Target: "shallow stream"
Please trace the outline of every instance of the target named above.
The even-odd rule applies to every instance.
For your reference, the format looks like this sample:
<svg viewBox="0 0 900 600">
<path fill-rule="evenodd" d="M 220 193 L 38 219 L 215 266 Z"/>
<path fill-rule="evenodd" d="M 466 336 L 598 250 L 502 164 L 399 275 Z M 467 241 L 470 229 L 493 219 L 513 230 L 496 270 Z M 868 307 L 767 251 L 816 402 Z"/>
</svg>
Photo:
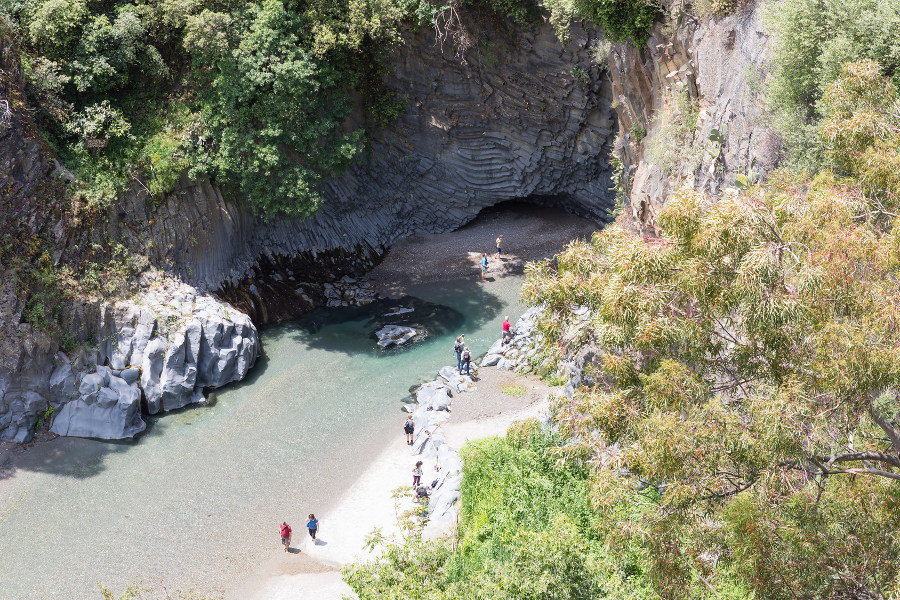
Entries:
<svg viewBox="0 0 900 600">
<path fill-rule="evenodd" d="M 307 512 L 325 513 L 393 436 L 402 436 L 401 402 L 412 385 L 434 378 L 439 367 L 454 363 L 453 338 L 463 332 L 476 358 L 498 338 L 504 314 L 514 319 L 525 309 L 518 303 L 521 277 L 511 275 L 483 285 L 476 280 L 447 282 L 410 291 L 414 296 L 446 308 L 425 311 L 430 336 L 399 350 L 380 350 L 372 333 L 383 304 L 367 310 L 318 312 L 299 322 L 262 330 L 264 354 L 244 382 L 216 392 L 214 403 L 152 418 L 147 432 L 134 442 L 105 442 L 64 437 L 37 445 L 18 460 L 15 468 L 0 469 L 0 599 L 100 598 L 97 581 L 118 593 L 134 579 L 155 590 L 193 589 L 205 593 L 222 591 L 246 575 L 264 558 L 280 550 L 277 525 L 284 519 L 300 530 Z"/>
</svg>

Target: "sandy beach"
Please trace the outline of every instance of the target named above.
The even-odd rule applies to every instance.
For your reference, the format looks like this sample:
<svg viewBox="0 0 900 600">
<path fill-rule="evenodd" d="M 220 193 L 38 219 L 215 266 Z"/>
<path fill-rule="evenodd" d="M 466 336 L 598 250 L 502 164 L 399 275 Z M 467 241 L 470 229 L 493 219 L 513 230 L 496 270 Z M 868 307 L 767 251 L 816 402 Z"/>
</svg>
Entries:
<svg viewBox="0 0 900 600">
<path fill-rule="evenodd" d="M 347 563 L 373 558 L 365 548 L 367 536 L 377 529 L 386 537 L 398 538 L 397 515 L 413 506 L 411 491 L 411 469 L 418 459 L 406 443 L 398 420 L 398 438 L 379 455 L 372 465 L 341 498 L 336 507 L 325 515 L 317 515 L 320 521 L 319 542 L 314 546 L 302 523 L 292 524 L 294 534 L 291 553 L 278 552 L 262 566 L 256 574 L 226 596 L 226 600 L 338 600 L 352 591 L 341 581 L 340 568 Z M 515 376 L 509 372 L 486 367 L 480 369 L 475 392 L 455 394 L 450 421 L 441 425 L 448 444 L 459 449 L 469 440 L 504 434 L 513 422 L 533 417 L 540 418 L 546 411 L 549 388 L 534 376 Z M 524 386 L 527 394 L 519 398 L 502 393 L 502 387 L 509 382 Z M 425 535 L 450 535 L 453 525 L 430 524 Z M 434 476 L 434 460 L 425 458 L 423 468 L 425 481 Z M 394 499 L 397 488 L 406 488 L 401 498 Z"/>
<path fill-rule="evenodd" d="M 378 529 L 385 536 L 398 536 L 397 514 L 411 507 L 411 471 L 417 459 L 405 442 L 398 418 L 397 439 L 380 454 L 325 515 L 320 515 L 320 544 L 313 546 L 303 523 L 290 523 L 294 530 L 292 553 L 277 551 L 251 577 L 225 595 L 227 600 L 337 600 L 351 591 L 341 580 L 340 568 L 347 563 L 372 558 L 365 548 L 367 535 Z M 485 211 L 476 220 L 454 232 L 410 237 L 392 246 L 380 264 L 366 276 L 381 295 L 399 296 L 427 286 L 431 282 L 459 279 L 480 280 L 479 262 L 483 251 L 490 257 L 486 286 L 502 278 L 521 274 L 527 262 L 551 257 L 574 238 L 588 239 L 598 227 L 589 221 L 555 210 L 518 203 L 514 206 Z M 488 367 L 480 369 L 476 392 L 455 395 L 449 421 L 441 426 L 449 444 L 458 449 L 468 440 L 503 434 L 512 422 L 539 416 L 546 410 L 549 388 L 541 380 Z M 503 393 L 502 387 L 509 382 L 525 386 L 527 394 L 520 399 Z M 429 525 L 426 535 L 448 534 L 452 527 Z M 424 459 L 425 480 L 435 473 L 433 460 Z M 493 242 L 503 233 L 503 253 L 498 260 Z M 393 498 L 395 490 L 405 485 L 410 491 L 398 502 Z"/>
</svg>

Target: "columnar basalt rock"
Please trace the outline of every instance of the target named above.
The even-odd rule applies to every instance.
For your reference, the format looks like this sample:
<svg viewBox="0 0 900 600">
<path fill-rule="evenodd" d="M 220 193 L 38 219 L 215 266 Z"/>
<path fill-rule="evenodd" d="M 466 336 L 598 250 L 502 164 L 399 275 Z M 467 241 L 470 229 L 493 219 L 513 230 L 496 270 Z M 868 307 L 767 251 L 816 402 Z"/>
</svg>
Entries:
<svg viewBox="0 0 900 600">
<path fill-rule="evenodd" d="M 280 218 L 267 223 L 255 218 L 243 204 L 226 196 L 208 182 L 184 181 L 148 219 L 143 190 L 137 190 L 126 202 L 121 231 L 132 247 L 143 250 L 151 238 L 150 260 L 203 289 L 223 291 L 223 297 L 260 319 L 275 321 L 292 317 L 320 303 L 325 291 L 314 285 L 364 273 L 394 241 L 411 235 L 450 231 L 470 221 L 484 208 L 518 198 L 558 206 L 602 222 L 611 206 L 609 150 L 616 127 L 610 84 L 602 68 L 591 63 L 590 44 L 601 34 L 576 27 L 570 42 L 563 47 L 548 23 L 504 32 L 484 31 L 489 46 L 462 63 L 449 48 L 441 49 L 429 27 L 407 32 L 393 58 L 393 69 L 386 85 L 406 100 L 406 111 L 391 126 L 379 127 L 357 114 L 352 127 L 366 127 L 371 136 L 369 146 L 346 173 L 324 183 L 325 204 L 315 217 L 307 220 Z"/>
<path fill-rule="evenodd" d="M 655 229 L 655 217 L 671 195 L 684 185 L 717 193 L 734 182 L 735 175 L 753 172 L 763 175 L 773 170 L 781 159 L 780 137 L 763 123 L 760 79 L 767 56 L 768 38 L 760 22 L 760 14 L 766 1 L 760 0 L 749 9 L 725 18 L 710 17 L 702 21 L 689 15 L 682 17 L 684 26 L 670 31 L 661 23 L 654 28 L 647 44 L 641 47 L 619 44 L 614 46 L 608 59 L 622 144 L 617 150 L 624 158 L 629 217 L 651 232 Z M 697 104 L 697 120 L 690 160 L 681 161 L 666 173 L 647 151 L 652 145 L 662 143 L 660 135 L 675 108 L 675 96 L 686 93 Z M 714 130 L 725 138 L 718 143 Z"/>
</svg>

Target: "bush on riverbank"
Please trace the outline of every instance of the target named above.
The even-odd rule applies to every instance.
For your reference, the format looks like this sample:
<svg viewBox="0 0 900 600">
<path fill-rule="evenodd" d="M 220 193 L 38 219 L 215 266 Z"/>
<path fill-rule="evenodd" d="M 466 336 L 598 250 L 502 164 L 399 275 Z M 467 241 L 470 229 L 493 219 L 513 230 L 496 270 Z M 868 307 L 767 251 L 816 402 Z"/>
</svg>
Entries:
<svg viewBox="0 0 900 600">
<path fill-rule="evenodd" d="M 424 542 L 416 538 L 403 545 L 390 545 L 380 559 L 372 563 L 346 566 L 343 576 L 362 600 L 392 598 L 440 600 L 445 599 L 478 598 L 502 600 L 608 598 L 638 598 L 649 597 L 641 582 L 641 558 L 627 551 L 614 561 L 597 534 L 596 519 L 588 500 L 588 469 L 572 464 L 559 467 L 554 449 L 562 440 L 543 431 L 535 420 L 512 426 L 505 438 L 491 438 L 468 444 L 463 450 L 464 470 L 458 543 L 454 552 L 452 541 Z"/>
</svg>

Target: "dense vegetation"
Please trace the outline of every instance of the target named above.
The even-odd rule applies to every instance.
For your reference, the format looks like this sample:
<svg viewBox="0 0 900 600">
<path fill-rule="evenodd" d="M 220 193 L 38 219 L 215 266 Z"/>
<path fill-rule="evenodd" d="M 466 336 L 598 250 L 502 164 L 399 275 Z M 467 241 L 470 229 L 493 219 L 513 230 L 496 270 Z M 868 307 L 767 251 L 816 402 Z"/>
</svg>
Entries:
<svg viewBox="0 0 900 600">
<path fill-rule="evenodd" d="M 794 0 L 769 4 L 764 20 L 774 37 L 772 71 L 766 94 L 773 124 L 786 142 L 791 166 L 814 171 L 829 166 L 818 136 L 818 129 L 824 114 L 823 96 L 828 86 L 837 79 L 844 64 L 850 61 L 871 60 L 879 63 L 882 74 L 893 79 L 895 84 L 900 85 L 900 4 L 894 0 Z"/>
<path fill-rule="evenodd" d="M 357 589 L 379 589 L 387 598 L 399 588 L 381 570 L 393 568 L 416 574 L 426 556 L 441 575 L 424 581 L 418 598 L 440 598 L 461 573 L 490 573 L 479 584 L 514 590 L 522 597 L 615 597 L 625 584 L 631 597 L 690 598 L 892 598 L 900 596 L 900 354 L 900 228 L 900 95 L 879 63 L 847 63 L 838 78 L 822 91 L 817 134 L 823 157 L 836 167 L 810 179 L 803 173 L 778 172 L 763 185 L 715 199 L 686 189 L 671 199 L 658 218 L 662 236 L 648 239 L 614 226 L 596 234 L 591 242 L 575 242 L 554 260 L 531 265 L 523 292 L 527 302 L 544 307 L 539 325 L 544 347 L 533 363 L 552 373 L 552 365 L 587 344 L 597 353 L 588 374 L 595 383 L 553 403 L 557 439 L 534 450 L 556 473 L 583 473 L 592 511 L 578 518 L 583 489 L 544 485 L 547 496 L 530 494 L 536 466 L 519 472 L 523 492 L 498 492 L 508 480 L 484 475 L 506 472 L 486 447 L 466 456 L 467 493 L 463 499 L 459 549 L 442 548 L 439 560 L 427 552 L 392 549 L 390 559 L 366 568 Z M 586 554 L 581 577 L 569 589 L 556 579 L 572 562 L 548 549 L 526 550 L 540 542 L 510 534 L 509 523 L 530 530 L 532 513 L 548 518 L 547 510 L 565 513 L 579 535 L 565 541 L 571 555 Z M 523 592 L 500 583 L 509 579 L 497 557 L 506 557 L 532 581 L 554 581 L 547 589 Z M 589 321 L 572 312 L 577 306 L 589 308 Z"/>
<path fill-rule="evenodd" d="M 463 450 L 464 472 L 459 537 L 455 552 L 451 540 L 423 542 L 416 534 L 404 545 L 388 545 L 381 560 L 373 564 L 349 566 L 344 576 L 362 600 L 390 599 L 429 600 L 453 599 L 530 600 L 546 599 L 571 600 L 601 597 L 640 599 L 648 594 L 634 576 L 640 572 L 639 558 L 626 552 L 616 558 L 609 554 L 597 534 L 597 518 L 588 501 L 588 469 L 571 463 L 558 467 L 552 449 L 563 440 L 543 432 L 534 420 L 512 427 L 504 439 L 495 438 L 468 444 Z"/>
<path fill-rule="evenodd" d="M 173 188 L 183 171 L 194 177 L 209 176 L 230 193 L 244 197 L 257 213 L 270 218 L 279 213 L 309 217 L 321 204 L 321 179 L 341 172 L 364 147 L 366 132 L 350 119 L 354 104 L 360 100 L 368 128 L 391 122 L 404 109 L 404 99 L 383 87 L 385 58 L 399 37 L 401 22 L 436 27 L 452 41 L 472 43 L 457 12 L 481 10 L 526 26 L 540 17 L 535 0 L 454 0 L 445 4 L 428 0 L 258 0 L 250 3 L 231 0 L 0 0 L 0 16 L 12 23 L 22 41 L 28 95 L 43 134 L 77 178 L 75 200 L 83 214 L 101 213 L 133 186 L 141 186 L 155 199 Z M 639 0 L 580 0 L 565 8 L 567 20 L 586 18 L 603 26 L 612 38 L 643 41 L 657 9 Z"/>
</svg>

